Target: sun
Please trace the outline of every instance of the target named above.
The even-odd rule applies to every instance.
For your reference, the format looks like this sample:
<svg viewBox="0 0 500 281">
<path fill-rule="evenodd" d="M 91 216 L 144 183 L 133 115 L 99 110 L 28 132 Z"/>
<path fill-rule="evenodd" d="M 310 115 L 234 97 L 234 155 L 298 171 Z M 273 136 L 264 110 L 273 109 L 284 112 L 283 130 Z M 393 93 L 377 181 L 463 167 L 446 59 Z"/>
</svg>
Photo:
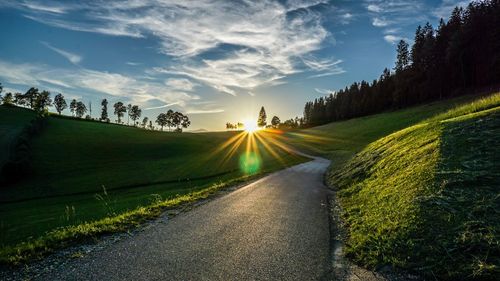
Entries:
<svg viewBox="0 0 500 281">
<path fill-rule="evenodd" d="M 253 119 L 247 119 L 243 121 L 245 131 L 249 133 L 252 133 L 260 129 L 259 128 L 257 125 L 257 120 Z"/>
</svg>

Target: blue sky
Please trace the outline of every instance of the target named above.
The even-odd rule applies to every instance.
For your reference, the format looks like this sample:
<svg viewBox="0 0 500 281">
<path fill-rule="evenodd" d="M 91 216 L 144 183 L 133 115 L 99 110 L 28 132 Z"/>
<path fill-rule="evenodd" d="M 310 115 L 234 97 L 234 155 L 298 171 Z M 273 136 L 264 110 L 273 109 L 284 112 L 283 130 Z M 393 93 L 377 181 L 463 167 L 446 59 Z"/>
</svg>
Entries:
<svg viewBox="0 0 500 281">
<path fill-rule="evenodd" d="M 436 27 L 440 17 L 448 17 L 453 7 L 467 5 L 470 1 L 443 0 L 429 1 L 396 0 L 334 1 L 311 0 L 215 1 L 202 0 L 192 1 L 155 0 L 101 1 L 0 1 L 0 80 L 6 91 L 23 92 L 33 86 L 56 93 L 61 91 L 67 99 L 76 98 L 93 105 L 93 116 L 98 116 L 100 99 L 106 98 L 112 103 L 119 101 L 141 105 L 144 117 L 155 118 L 158 113 L 171 109 L 187 113 L 192 121 L 191 129 L 223 130 L 227 121 L 234 122 L 256 117 L 259 107 L 264 105 L 269 116 L 278 115 L 282 120 L 302 114 L 304 102 L 363 79 L 369 81 L 379 77 L 385 67 L 393 67 L 395 56 L 395 43 L 400 39 L 412 40 L 416 26 L 429 21 Z"/>
</svg>

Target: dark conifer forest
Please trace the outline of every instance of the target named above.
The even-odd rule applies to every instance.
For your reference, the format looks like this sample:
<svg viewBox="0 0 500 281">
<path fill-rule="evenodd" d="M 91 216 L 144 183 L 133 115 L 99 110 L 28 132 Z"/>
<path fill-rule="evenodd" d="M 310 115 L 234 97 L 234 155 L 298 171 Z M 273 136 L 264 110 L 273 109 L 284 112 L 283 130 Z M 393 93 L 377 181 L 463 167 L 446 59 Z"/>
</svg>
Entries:
<svg viewBox="0 0 500 281">
<path fill-rule="evenodd" d="M 389 110 L 393 110 L 436 100 L 448 98 L 474 92 L 489 92 L 500 88 L 500 0 L 473 1 L 466 9 L 456 7 L 447 21 L 441 20 L 436 30 L 429 22 L 424 26 L 418 26 L 415 33 L 414 42 L 411 47 L 402 39 L 397 46 L 397 60 L 393 70 L 385 69 L 378 80 L 355 82 L 350 86 L 332 93 L 325 97 L 318 98 L 305 104 L 303 126 L 315 126 L 335 121 L 374 114 Z"/>
</svg>

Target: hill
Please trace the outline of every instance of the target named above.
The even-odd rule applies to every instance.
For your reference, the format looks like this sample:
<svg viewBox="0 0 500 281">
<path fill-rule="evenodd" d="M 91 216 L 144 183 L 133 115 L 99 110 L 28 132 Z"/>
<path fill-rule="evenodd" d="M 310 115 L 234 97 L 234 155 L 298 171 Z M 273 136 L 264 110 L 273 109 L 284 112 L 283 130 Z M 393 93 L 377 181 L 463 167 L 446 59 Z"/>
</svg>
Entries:
<svg viewBox="0 0 500 281">
<path fill-rule="evenodd" d="M 499 274 L 500 252 L 498 236 L 500 224 L 498 189 L 500 185 L 499 163 L 500 107 L 500 93 L 470 102 L 471 97 L 435 103 L 428 105 L 325 125 L 293 134 L 293 141 L 310 150 L 329 156 L 335 161 L 327 178 L 329 185 L 337 189 L 337 198 L 342 208 L 342 217 L 347 227 L 346 253 L 359 264 L 374 268 L 389 265 L 414 271 L 430 277 L 451 280 L 479 279 L 492 280 Z M 299 136 L 303 136 L 301 143 Z"/>
<path fill-rule="evenodd" d="M 40 135 L 31 139 L 33 174 L 16 183 L 0 189 L 1 236 L 2 246 L 7 248 L 22 242 L 34 240 L 57 228 L 78 225 L 122 214 L 143 206 L 210 188 L 217 184 L 229 182 L 279 169 L 306 160 L 306 158 L 289 153 L 272 142 L 264 144 L 252 135 L 240 132 L 200 133 L 171 133 L 146 130 L 113 124 L 52 116 L 47 118 L 47 125 Z M 1 150 L 5 151 L 9 143 L 19 130 L 35 116 L 32 111 L 20 108 L 0 106 L 0 114 L 9 118 L 0 118 L 0 128 L 8 133 L 8 139 L 3 134 Z M 273 139 L 272 134 L 264 139 Z"/>
</svg>

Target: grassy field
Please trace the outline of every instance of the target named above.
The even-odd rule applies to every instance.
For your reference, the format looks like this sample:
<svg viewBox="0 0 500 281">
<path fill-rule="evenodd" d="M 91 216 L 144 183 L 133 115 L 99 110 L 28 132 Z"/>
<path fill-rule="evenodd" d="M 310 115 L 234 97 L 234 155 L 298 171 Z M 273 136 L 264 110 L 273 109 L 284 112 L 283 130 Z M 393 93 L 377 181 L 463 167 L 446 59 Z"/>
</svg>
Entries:
<svg viewBox="0 0 500 281">
<path fill-rule="evenodd" d="M 29 121 L 35 118 L 35 113 L 21 108 L 13 107 L 0 106 L 0 117 L 1 115 L 0 124 L 0 167 L 6 161 L 9 154 L 10 146 L 13 141 L 22 130 L 25 125 L 29 123 Z"/>
<path fill-rule="evenodd" d="M 25 241 L 33 241 L 57 228 L 73 226 L 115 217 L 121 214 L 129 214 L 141 206 L 151 206 L 179 196 L 198 192 L 249 176 L 276 170 L 307 160 L 303 157 L 288 153 L 279 146 L 271 133 L 259 133 L 262 140 L 240 132 L 202 133 L 198 134 L 157 132 L 117 125 L 53 117 L 49 117 L 47 126 L 41 134 L 32 140 L 34 175 L 15 184 L 0 188 L 0 240 L 4 250 Z M 14 136 L 13 128 L 22 128 L 34 115 L 26 109 L 1 107 L 0 128 Z M 10 139 L 4 138 L 0 149 L 5 149 Z"/>
<path fill-rule="evenodd" d="M 471 95 L 450 100 L 431 103 L 406 109 L 342 121 L 335 122 L 320 126 L 288 133 L 286 135 L 288 139 L 287 142 L 298 148 L 302 151 L 306 151 L 314 155 L 319 155 L 328 158 L 332 160 L 332 170 L 337 169 L 358 152 L 362 150 L 365 146 L 374 141 L 389 134 L 405 128 L 461 104 L 465 103 L 474 99 Z"/>
<path fill-rule="evenodd" d="M 359 263 L 372 268 L 390 265 L 415 271 L 433 278 L 452 280 L 467 280 L 471 279 L 494 280 L 500 272 L 500 251 L 499 242 L 500 220 L 500 205 L 498 189 L 500 185 L 499 163 L 500 109 L 500 93 L 492 96 L 448 110 L 452 106 L 441 103 L 332 124 L 306 131 L 322 138 L 336 139 L 335 143 L 321 144 L 321 138 L 303 145 L 335 159 L 351 159 L 333 166 L 328 179 L 330 185 L 336 187 L 338 199 L 343 209 L 343 217 L 348 230 L 346 253 Z M 361 148 L 361 152 L 349 158 Z M 454 102 L 464 102 L 465 98 Z"/>
</svg>

